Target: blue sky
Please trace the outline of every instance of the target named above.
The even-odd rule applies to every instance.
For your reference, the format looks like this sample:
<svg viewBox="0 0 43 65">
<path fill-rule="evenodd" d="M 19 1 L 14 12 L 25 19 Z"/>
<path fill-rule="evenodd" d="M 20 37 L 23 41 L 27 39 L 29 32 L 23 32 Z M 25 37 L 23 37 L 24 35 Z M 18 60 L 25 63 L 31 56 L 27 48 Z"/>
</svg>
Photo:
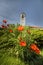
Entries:
<svg viewBox="0 0 43 65">
<path fill-rule="evenodd" d="M 43 27 L 43 0 L 0 0 L 0 24 L 2 24 L 2 20 L 5 19 L 9 20 L 8 21 L 8 23 L 13 23 L 11 24 L 16 23 L 18 22 L 19 24 L 20 20 L 20 14 L 21 12 L 25 12 L 26 14 L 26 25 L 32 25 L 33 26 L 34 25 Z"/>
</svg>

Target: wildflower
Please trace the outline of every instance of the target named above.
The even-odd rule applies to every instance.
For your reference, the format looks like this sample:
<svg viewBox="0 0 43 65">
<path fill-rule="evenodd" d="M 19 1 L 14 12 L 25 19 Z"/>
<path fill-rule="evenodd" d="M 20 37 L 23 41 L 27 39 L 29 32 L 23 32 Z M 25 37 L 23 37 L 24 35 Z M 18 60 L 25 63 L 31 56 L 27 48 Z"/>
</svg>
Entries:
<svg viewBox="0 0 43 65">
<path fill-rule="evenodd" d="M 7 26 L 2 25 L 1 24 L 2 28 L 7 28 Z"/>
<path fill-rule="evenodd" d="M 31 44 L 30 47 L 31 49 L 35 51 L 36 49 L 36 45 L 35 44 Z"/>
<path fill-rule="evenodd" d="M 38 46 L 35 52 L 38 54 L 40 53 L 40 48 L 39 50 Z"/>
<path fill-rule="evenodd" d="M 10 29 L 9 32 L 12 33 L 14 31 Z"/>
<path fill-rule="evenodd" d="M 40 50 L 38 50 L 34 51 L 38 54 L 40 54 Z"/>
<path fill-rule="evenodd" d="M 20 44 L 20 46 L 26 46 L 26 42 L 25 41 L 21 41 Z"/>
<path fill-rule="evenodd" d="M 32 44 L 30 45 L 30 49 L 34 51 L 38 54 L 40 53 L 40 51 L 38 47 L 36 46 L 38 45 Z"/>
<path fill-rule="evenodd" d="M 24 26 L 19 26 L 18 29 L 18 31 L 23 31 L 24 30 Z"/>
<path fill-rule="evenodd" d="M 4 27 L 6 26 L 2 25 L 1 24 L 2 28 L 6 28 Z"/>
</svg>

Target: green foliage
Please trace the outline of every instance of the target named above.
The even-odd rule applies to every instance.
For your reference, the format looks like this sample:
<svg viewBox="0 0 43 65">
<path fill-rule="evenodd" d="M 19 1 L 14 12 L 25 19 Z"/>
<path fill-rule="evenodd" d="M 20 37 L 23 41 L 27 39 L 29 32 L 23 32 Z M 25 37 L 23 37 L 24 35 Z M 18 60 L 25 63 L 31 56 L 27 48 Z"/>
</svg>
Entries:
<svg viewBox="0 0 43 65">
<path fill-rule="evenodd" d="M 41 45 L 39 44 L 43 43 L 43 35 L 43 31 L 35 28 L 36 29 L 34 29 L 29 26 L 25 26 L 23 31 L 21 32 L 18 31 L 17 28 L 19 25 L 18 24 L 16 25 L 10 25 L 9 28 L 5 29 L 0 29 L 0 65 L 43 65 L 43 54 L 42 50 L 43 51 L 40 47 L 41 50 L 41 54 L 36 54 L 35 52 L 31 52 L 30 48 L 30 44 L 35 43 L 38 45 L 38 44 Z M 25 40 L 26 44 L 26 47 L 20 46 L 20 41 L 18 39 L 20 36 L 24 42 Z M 11 34 L 9 31 L 11 28 L 13 31 Z M 31 34 L 28 33 L 27 30 L 30 30 L 31 32 Z M 42 41 L 42 42 L 41 42 L 41 41 Z"/>
</svg>

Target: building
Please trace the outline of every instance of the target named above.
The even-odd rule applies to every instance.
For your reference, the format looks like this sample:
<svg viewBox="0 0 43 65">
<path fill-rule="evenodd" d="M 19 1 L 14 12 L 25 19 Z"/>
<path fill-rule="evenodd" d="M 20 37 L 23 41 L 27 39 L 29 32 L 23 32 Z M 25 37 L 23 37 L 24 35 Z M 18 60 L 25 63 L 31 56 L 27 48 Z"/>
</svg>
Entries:
<svg viewBox="0 0 43 65">
<path fill-rule="evenodd" d="M 20 25 L 25 26 L 26 19 L 26 15 L 23 11 L 20 15 Z"/>
</svg>

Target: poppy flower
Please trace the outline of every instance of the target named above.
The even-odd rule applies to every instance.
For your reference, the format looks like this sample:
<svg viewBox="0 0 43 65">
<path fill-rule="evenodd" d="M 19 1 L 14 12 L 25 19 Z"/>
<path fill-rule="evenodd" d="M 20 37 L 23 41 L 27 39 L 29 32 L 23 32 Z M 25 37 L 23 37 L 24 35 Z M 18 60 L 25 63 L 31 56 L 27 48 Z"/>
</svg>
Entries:
<svg viewBox="0 0 43 65">
<path fill-rule="evenodd" d="M 40 52 L 40 50 L 37 46 L 36 53 L 39 54 Z"/>
<path fill-rule="evenodd" d="M 7 21 L 5 20 L 2 21 L 5 23 L 7 23 Z"/>
<path fill-rule="evenodd" d="M 38 47 L 36 46 L 38 45 L 32 44 L 30 45 L 30 49 L 34 51 L 38 54 L 40 53 L 40 51 Z"/>
<path fill-rule="evenodd" d="M 7 26 L 2 25 L 1 24 L 2 28 L 7 28 Z"/>
<path fill-rule="evenodd" d="M 18 31 L 23 31 L 24 30 L 24 26 L 19 26 L 18 29 Z"/>
<path fill-rule="evenodd" d="M 26 42 L 25 41 L 21 41 L 20 44 L 20 46 L 26 46 Z"/>
<path fill-rule="evenodd" d="M 38 50 L 34 51 L 38 54 L 40 54 L 40 50 Z"/>
<path fill-rule="evenodd" d="M 37 46 L 35 44 L 31 44 L 30 46 L 30 50 L 31 49 L 35 51 Z"/>
<path fill-rule="evenodd" d="M 6 28 L 4 27 L 6 26 L 2 25 L 1 24 L 2 28 Z"/>
<path fill-rule="evenodd" d="M 12 33 L 14 31 L 10 29 L 9 32 Z"/>
<path fill-rule="evenodd" d="M 30 30 L 27 30 L 28 34 L 31 34 Z"/>
</svg>

